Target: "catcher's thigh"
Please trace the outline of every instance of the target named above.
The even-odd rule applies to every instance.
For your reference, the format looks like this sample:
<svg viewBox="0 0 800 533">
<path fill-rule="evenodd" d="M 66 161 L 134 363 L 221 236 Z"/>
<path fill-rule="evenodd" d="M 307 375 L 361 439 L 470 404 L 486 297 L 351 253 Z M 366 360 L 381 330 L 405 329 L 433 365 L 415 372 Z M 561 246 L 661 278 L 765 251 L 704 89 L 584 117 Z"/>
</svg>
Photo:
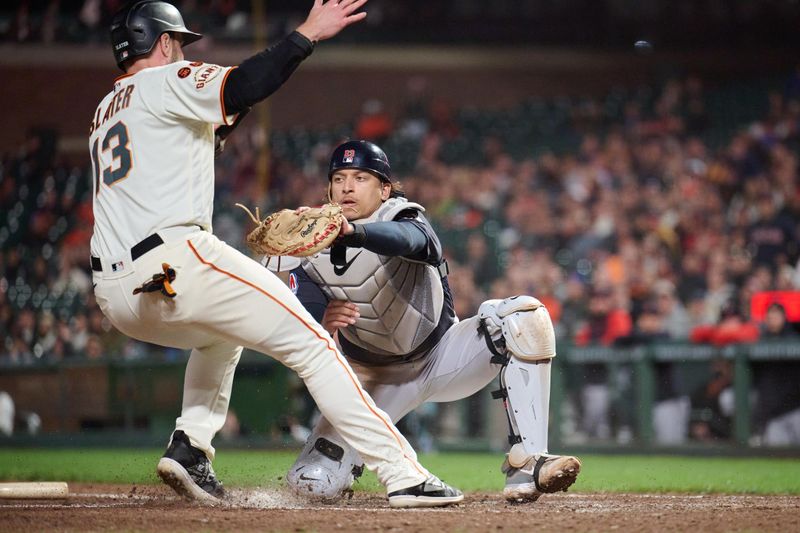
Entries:
<svg viewBox="0 0 800 533">
<path fill-rule="evenodd" d="M 450 328 L 437 345 L 433 348 L 429 357 L 430 363 L 423 374 L 422 393 L 420 404 L 426 401 L 437 402 L 448 402 L 463 399 L 481 390 L 496 377 L 501 367 L 490 362 L 491 356 L 488 352 L 485 342 L 477 332 L 478 320 L 476 316 L 461 321 Z"/>
</svg>

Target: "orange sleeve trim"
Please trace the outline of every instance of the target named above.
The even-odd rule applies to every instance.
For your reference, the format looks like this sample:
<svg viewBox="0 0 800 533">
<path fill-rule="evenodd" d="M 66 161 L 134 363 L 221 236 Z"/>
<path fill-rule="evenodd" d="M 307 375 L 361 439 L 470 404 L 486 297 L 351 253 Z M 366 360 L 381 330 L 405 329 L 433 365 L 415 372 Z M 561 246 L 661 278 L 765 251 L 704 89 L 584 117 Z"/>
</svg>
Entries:
<svg viewBox="0 0 800 533">
<path fill-rule="evenodd" d="M 370 411 L 380 420 L 393 436 L 402 450 L 403 446 L 402 441 L 396 432 L 395 428 L 390 424 L 379 414 L 372 407 L 364 395 L 364 391 L 357 381 L 351 370 L 344 362 L 340 353 L 335 347 L 331 345 L 330 341 L 318 333 L 310 324 L 280 301 L 274 296 L 255 284 L 221 268 L 211 262 L 204 259 L 199 253 L 190 240 L 187 240 L 187 244 L 201 263 L 220 273 L 244 284 L 252 288 L 261 293 L 281 307 L 300 322 L 303 326 L 314 334 L 317 338 L 326 343 L 327 349 L 333 353 L 337 361 L 345 370 L 359 396 Z M 424 473 L 417 461 L 403 454 L 404 458 L 410 461 L 416 470 L 421 473 Z"/>
<path fill-rule="evenodd" d="M 220 87 L 220 91 L 219 96 L 223 122 L 226 125 L 230 125 L 227 120 L 228 115 L 226 111 L 224 100 L 224 89 L 227 79 L 231 72 L 238 67 L 234 66 L 227 71 L 224 76 Z"/>
</svg>

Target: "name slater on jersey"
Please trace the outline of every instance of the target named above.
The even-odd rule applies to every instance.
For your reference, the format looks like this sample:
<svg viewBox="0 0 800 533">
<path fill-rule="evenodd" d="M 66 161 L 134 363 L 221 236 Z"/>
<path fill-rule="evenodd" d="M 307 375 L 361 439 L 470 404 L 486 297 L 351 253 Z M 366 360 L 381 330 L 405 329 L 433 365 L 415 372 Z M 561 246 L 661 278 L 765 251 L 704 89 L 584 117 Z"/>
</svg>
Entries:
<svg viewBox="0 0 800 533">
<path fill-rule="evenodd" d="M 115 94 L 109 103 L 101 117 L 102 106 L 98 106 L 93 120 L 90 124 L 89 133 L 90 135 L 103 124 L 121 110 L 126 108 L 130 105 L 131 97 L 134 91 L 135 85 L 130 85 L 123 90 L 121 90 Z"/>
</svg>

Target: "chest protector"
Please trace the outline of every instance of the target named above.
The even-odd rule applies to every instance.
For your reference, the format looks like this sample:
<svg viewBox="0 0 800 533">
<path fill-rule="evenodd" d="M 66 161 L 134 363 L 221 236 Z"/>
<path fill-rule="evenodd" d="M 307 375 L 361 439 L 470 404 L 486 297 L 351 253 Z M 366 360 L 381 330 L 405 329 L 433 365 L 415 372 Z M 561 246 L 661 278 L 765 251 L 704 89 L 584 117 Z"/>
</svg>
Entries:
<svg viewBox="0 0 800 533">
<path fill-rule="evenodd" d="M 386 257 L 361 248 L 346 248 L 346 265 L 334 266 L 331 262 L 329 248 L 303 262 L 303 268 L 308 275 L 322 290 L 329 299 L 347 300 L 358 305 L 360 315 L 355 324 L 339 330 L 339 334 L 356 347 L 377 356 L 396 356 L 404 360 L 410 359 L 423 347 L 423 343 L 436 328 L 442 315 L 444 296 L 442 281 L 438 268 L 427 263 L 414 261 L 401 257 Z M 352 222 L 367 223 L 392 220 L 403 210 L 425 211 L 422 206 L 402 198 L 390 198 L 370 217 Z"/>
</svg>

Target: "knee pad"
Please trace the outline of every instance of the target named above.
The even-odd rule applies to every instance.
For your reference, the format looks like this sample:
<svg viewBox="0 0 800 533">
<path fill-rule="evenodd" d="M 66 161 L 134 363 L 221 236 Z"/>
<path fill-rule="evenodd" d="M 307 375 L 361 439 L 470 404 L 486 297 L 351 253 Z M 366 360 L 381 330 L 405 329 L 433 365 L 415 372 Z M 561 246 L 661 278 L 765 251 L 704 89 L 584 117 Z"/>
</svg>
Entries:
<svg viewBox="0 0 800 533">
<path fill-rule="evenodd" d="M 543 304 L 537 299 L 531 296 L 522 295 L 499 300 L 487 300 L 479 307 L 479 318 L 484 322 L 487 332 L 494 338 L 498 332 L 502 333 L 507 349 L 515 356 L 524 361 L 545 361 L 555 357 L 555 335 L 553 325 L 549 313 Z"/>
<path fill-rule="evenodd" d="M 357 453 L 322 437 L 317 438 L 312 435 L 298 458 L 289 471 L 286 477 L 290 489 L 299 496 L 310 499 L 331 502 L 339 499 L 350 490 L 354 480 L 360 476 L 363 471 L 363 465 L 356 465 Z"/>
</svg>

